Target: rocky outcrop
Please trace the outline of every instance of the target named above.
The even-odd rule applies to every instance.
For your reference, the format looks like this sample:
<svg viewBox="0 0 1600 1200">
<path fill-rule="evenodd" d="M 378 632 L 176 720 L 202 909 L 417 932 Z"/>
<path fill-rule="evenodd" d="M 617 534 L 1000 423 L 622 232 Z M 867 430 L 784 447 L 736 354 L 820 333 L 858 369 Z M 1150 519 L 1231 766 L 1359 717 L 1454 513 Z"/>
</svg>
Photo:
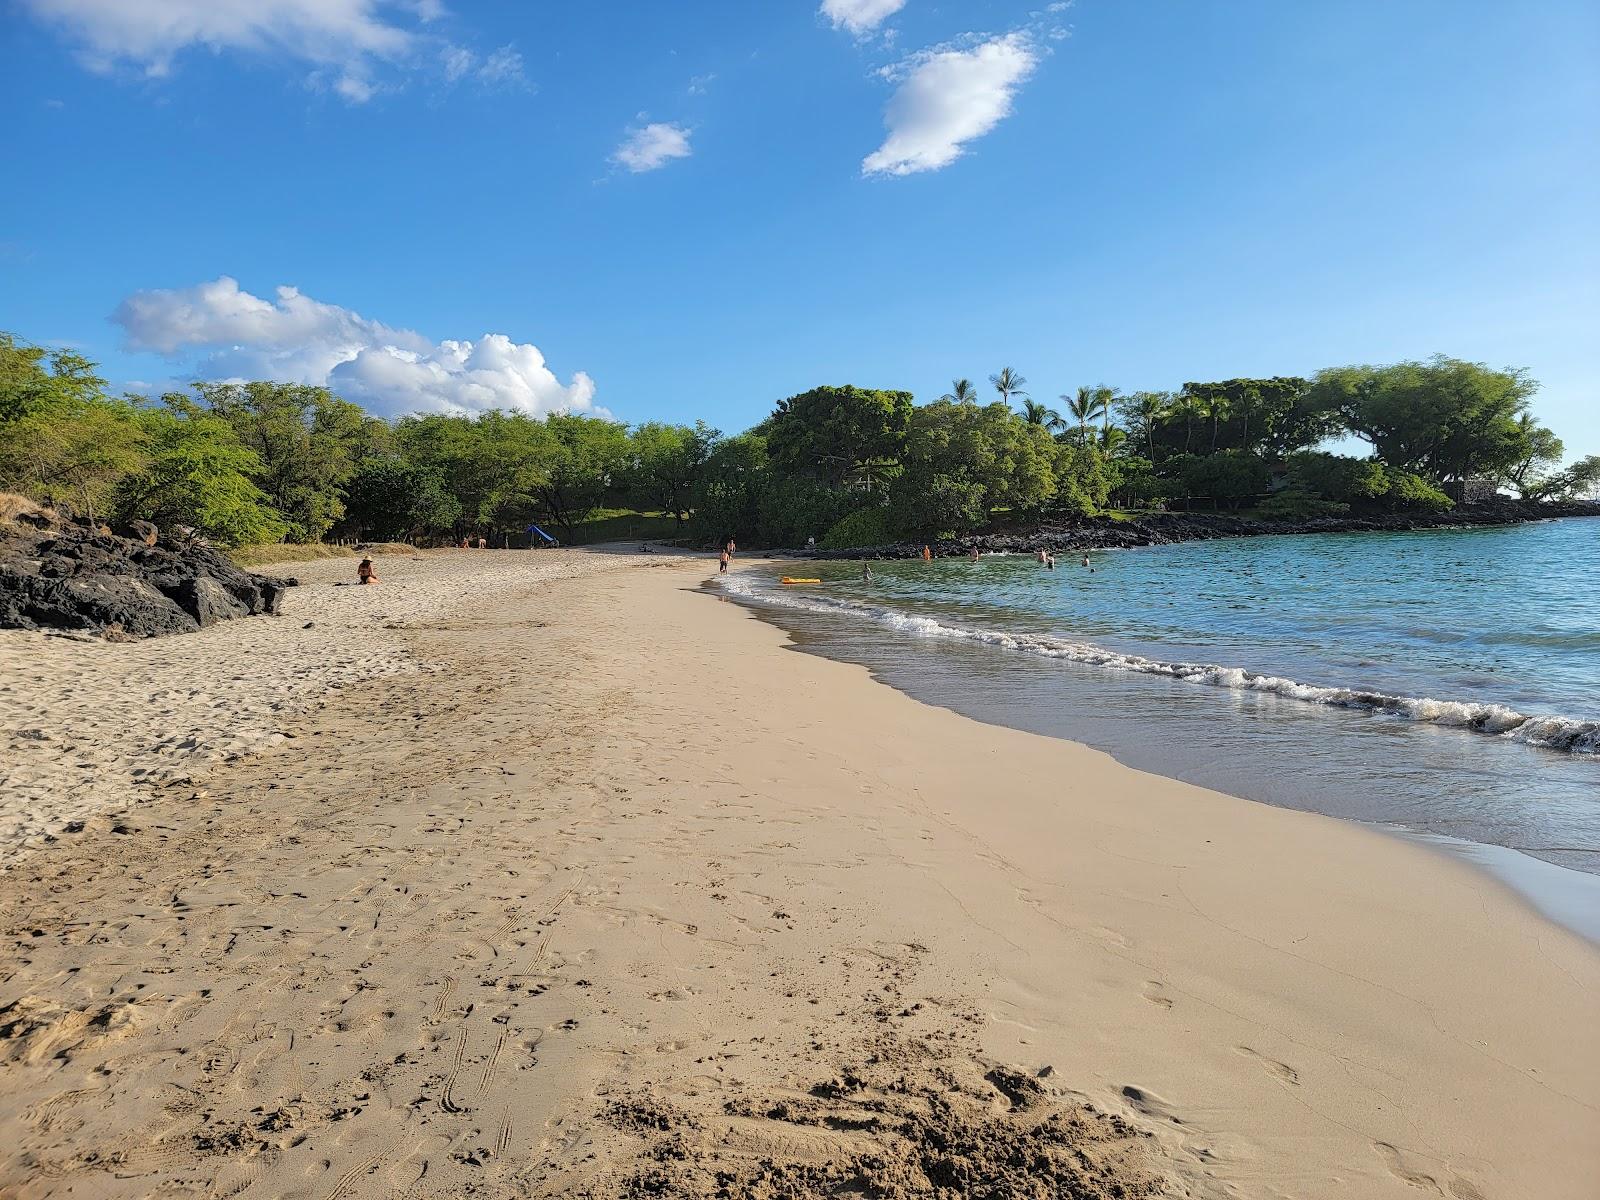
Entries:
<svg viewBox="0 0 1600 1200">
<path fill-rule="evenodd" d="M 20 513 L 0 526 L 0 628 L 97 633 L 116 640 L 191 632 L 225 619 L 278 612 L 285 589 L 296 581 L 258 575 L 242 570 L 216 550 L 200 544 L 166 545 L 149 542 L 153 529 L 135 530 L 135 537 L 118 536 L 88 520 L 38 510 Z"/>
<path fill-rule="evenodd" d="M 1152 513 L 1126 519 L 1099 517 L 1048 519 L 1026 529 L 991 532 L 929 544 L 935 556 L 959 556 L 975 548 L 982 552 L 1032 553 L 1042 548 L 1063 552 L 1144 546 L 1231 537 L 1319 533 L 1380 532 L 1512 524 L 1538 520 L 1581 516 L 1600 517 L 1600 503 L 1583 501 L 1535 503 L 1504 499 L 1490 503 L 1462 507 L 1443 513 L 1385 513 L 1361 516 L 1322 517 L 1295 521 L 1269 521 L 1220 513 Z M 912 558 L 921 554 L 923 542 L 909 542 L 841 550 L 770 550 L 772 557 L 832 559 L 866 558 Z"/>
</svg>

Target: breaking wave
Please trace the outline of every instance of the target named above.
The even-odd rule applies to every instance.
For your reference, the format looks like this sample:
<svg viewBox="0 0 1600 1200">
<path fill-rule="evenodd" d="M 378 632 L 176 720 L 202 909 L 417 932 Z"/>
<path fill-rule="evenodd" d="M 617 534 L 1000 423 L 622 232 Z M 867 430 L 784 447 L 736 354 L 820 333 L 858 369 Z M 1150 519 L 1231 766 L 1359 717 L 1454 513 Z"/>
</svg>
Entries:
<svg viewBox="0 0 1600 1200">
<path fill-rule="evenodd" d="M 1322 686 L 1218 664 L 1164 661 L 1043 634 L 1011 633 L 963 626 L 850 599 L 764 588 L 738 576 L 723 576 L 717 582 L 732 596 L 763 605 L 823 613 L 842 613 L 918 636 L 966 641 L 1056 659 L 1240 691 L 1271 694 L 1311 704 L 1382 714 L 1413 722 L 1464 730 L 1572 754 L 1600 753 L 1600 721 L 1524 714 L 1502 705 L 1402 696 L 1355 688 Z"/>
</svg>

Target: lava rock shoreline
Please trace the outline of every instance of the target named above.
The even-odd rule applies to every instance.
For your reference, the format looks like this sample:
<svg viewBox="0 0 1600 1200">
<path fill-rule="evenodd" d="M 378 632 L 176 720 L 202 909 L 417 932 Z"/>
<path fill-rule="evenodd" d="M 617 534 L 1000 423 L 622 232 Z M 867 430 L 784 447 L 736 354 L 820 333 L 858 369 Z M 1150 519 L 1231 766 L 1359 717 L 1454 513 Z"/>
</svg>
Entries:
<svg viewBox="0 0 1600 1200">
<path fill-rule="evenodd" d="M 1041 549 L 1064 552 L 1127 548 L 1223 538 L 1302 534 L 1389 532 L 1506 525 L 1569 517 L 1600 517 L 1600 502 L 1581 501 L 1533 503 L 1507 499 L 1436 513 L 1393 513 L 1358 516 L 1321 517 L 1292 521 L 1272 521 L 1220 513 L 1170 512 L 1145 514 L 1120 521 L 1102 516 L 1046 520 L 1025 531 L 999 531 L 926 543 L 934 556 L 947 557 L 969 554 L 974 548 L 981 553 L 1034 553 Z M 767 557 L 827 560 L 854 559 L 901 559 L 921 556 L 924 542 L 907 542 L 834 550 L 801 548 L 768 550 Z"/>
</svg>

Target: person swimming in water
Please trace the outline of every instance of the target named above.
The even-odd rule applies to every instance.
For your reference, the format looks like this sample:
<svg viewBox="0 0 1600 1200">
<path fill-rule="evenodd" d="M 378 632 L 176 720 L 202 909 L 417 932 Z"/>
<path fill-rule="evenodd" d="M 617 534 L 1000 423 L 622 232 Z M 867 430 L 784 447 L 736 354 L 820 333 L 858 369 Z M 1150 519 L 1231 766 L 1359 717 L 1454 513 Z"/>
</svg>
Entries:
<svg viewBox="0 0 1600 1200">
<path fill-rule="evenodd" d="M 862 581 L 866 584 L 872 584 L 875 580 L 868 563 L 863 562 L 862 569 Z"/>
</svg>

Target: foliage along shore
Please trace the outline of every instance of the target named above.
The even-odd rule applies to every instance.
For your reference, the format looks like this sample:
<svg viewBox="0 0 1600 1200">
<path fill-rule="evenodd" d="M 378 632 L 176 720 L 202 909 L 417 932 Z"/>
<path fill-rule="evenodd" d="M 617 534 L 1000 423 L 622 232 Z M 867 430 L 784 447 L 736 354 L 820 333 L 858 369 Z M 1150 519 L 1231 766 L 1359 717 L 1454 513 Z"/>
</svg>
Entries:
<svg viewBox="0 0 1600 1200">
<path fill-rule="evenodd" d="M 1600 501 L 1521 501 L 1501 497 L 1493 501 L 1437 513 L 1382 513 L 1359 517 L 1327 516 L 1295 520 L 1273 520 L 1223 513 L 1150 512 L 1127 516 L 1081 517 L 1049 521 L 1024 529 L 1008 529 L 928 542 L 904 541 L 883 545 L 838 549 L 800 548 L 767 550 L 768 557 L 821 560 L 917 558 L 925 545 L 935 557 L 967 556 L 974 548 L 981 553 L 1033 554 L 1040 550 L 1065 553 L 1174 544 L 1182 542 L 1256 536 L 1417 531 L 1434 529 L 1501 526 L 1564 518 L 1600 517 Z"/>
<path fill-rule="evenodd" d="M 631 510 L 661 514 L 675 539 L 698 545 L 818 546 L 832 550 L 966 539 L 1006 522 L 1046 530 L 1116 510 L 1246 511 L 1273 524 L 1414 520 L 1510 492 L 1529 502 L 1593 496 L 1600 485 L 1600 455 L 1563 466 L 1565 446 L 1531 411 L 1537 384 L 1524 372 L 1451 359 L 1326 369 L 1311 376 L 1188 382 L 1175 392 L 1122 392 L 1098 384 L 1061 395 L 1065 416 L 1034 398 L 1010 366 L 991 376 L 988 403 L 969 379 L 926 404 L 901 390 L 824 385 L 778 401 L 767 418 L 731 437 L 705 425 L 629 424 L 573 413 L 424 413 L 383 421 L 322 387 L 274 382 L 202 382 L 157 399 L 110 395 L 94 364 L 70 351 L 33 346 L 0 332 L 0 488 L 115 526 L 142 519 L 165 533 L 231 547 L 262 543 L 374 542 L 527 544 L 534 524 L 572 544 L 594 518 L 623 509 L 617 532 L 651 537 Z M 1326 448 L 1351 438 L 1367 444 L 1366 457 L 1331 452 Z"/>
</svg>

